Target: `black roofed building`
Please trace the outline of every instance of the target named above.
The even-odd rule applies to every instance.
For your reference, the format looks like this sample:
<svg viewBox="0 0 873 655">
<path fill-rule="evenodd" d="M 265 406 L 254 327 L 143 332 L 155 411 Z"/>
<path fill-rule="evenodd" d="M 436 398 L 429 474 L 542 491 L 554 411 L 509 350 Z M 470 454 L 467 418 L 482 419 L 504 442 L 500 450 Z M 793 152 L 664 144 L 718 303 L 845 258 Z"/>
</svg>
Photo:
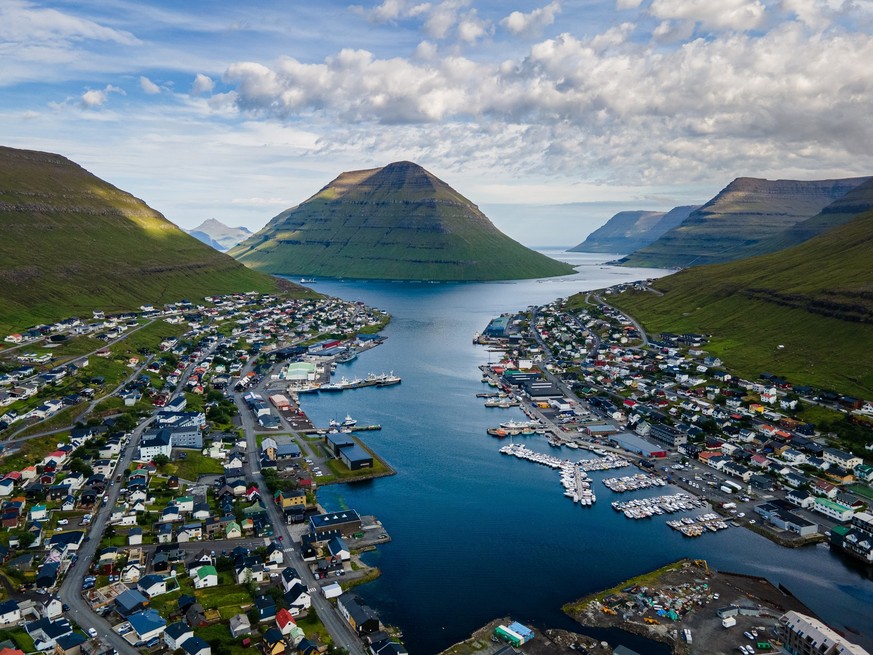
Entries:
<svg viewBox="0 0 873 655">
<path fill-rule="evenodd" d="M 350 509 L 336 512 L 331 512 L 310 517 L 310 533 L 317 538 L 323 538 L 328 539 L 339 534 L 346 537 L 360 531 L 362 524 L 360 516 L 356 510 Z"/>
<path fill-rule="evenodd" d="M 346 592 L 337 598 L 337 607 L 341 613 L 358 635 L 365 635 L 379 630 L 380 626 L 379 618 L 376 612 L 352 592 Z"/>
</svg>

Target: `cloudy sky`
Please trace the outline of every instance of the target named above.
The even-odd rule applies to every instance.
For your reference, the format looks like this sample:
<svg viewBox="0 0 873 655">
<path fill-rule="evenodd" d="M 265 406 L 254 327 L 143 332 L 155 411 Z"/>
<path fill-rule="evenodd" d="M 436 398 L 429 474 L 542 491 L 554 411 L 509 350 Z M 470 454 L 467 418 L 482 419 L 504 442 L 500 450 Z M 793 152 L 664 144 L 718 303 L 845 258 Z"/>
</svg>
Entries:
<svg viewBox="0 0 873 655">
<path fill-rule="evenodd" d="M 185 0 L 1 0 L 0 5 L 0 144 L 62 153 L 104 179 L 140 197 L 185 229 L 213 216 L 228 224 L 259 228 L 278 212 L 307 198 L 343 170 L 374 167 L 405 158 L 420 163 L 485 209 L 500 229 L 531 245 L 573 245 L 617 210 L 656 209 L 707 200 L 736 176 L 808 179 L 873 174 L 873 3 L 863 0 L 358 0 L 360 4 L 330 0 Z"/>
</svg>

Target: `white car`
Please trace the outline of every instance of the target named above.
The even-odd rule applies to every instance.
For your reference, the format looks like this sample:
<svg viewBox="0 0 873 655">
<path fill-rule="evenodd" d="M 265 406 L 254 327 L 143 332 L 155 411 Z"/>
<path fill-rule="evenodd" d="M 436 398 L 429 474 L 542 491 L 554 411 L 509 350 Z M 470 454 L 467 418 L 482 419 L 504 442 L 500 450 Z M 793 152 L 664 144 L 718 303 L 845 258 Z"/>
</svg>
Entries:
<svg viewBox="0 0 873 655">
<path fill-rule="evenodd" d="M 68 524 L 70 520 L 66 519 L 59 519 L 57 522 L 57 524 L 63 526 Z"/>
<path fill-rule="evenodd" d="M 97 630 L 94 628 L 92 627 L 88 629 L 88 633 L 92 638 L 97 637 Z"/>
</svg>

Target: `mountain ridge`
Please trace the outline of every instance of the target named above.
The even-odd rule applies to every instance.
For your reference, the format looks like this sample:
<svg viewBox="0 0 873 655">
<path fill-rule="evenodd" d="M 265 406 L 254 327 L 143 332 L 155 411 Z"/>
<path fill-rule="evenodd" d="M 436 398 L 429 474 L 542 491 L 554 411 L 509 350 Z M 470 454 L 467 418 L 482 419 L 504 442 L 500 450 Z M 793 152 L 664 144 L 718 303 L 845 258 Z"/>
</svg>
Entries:
<svg viewBox="0 0 873 655">
<path fill-rule="evenodd" d="M 144 302 L 160 303 L 217 293 L 254 290 L 268 292 L 279 290 L 279 281 L 252 271 L 194 239 L 141 200 L 102 180 L 62 155 L 0 146 L 0 329 L 19 329 L 36 322 L 50 321 L 100 308 L 110 311 L 134 309 Z"/>
<path fill-rule="evenodd" d="M 623 211 L 614 215 L 602 226 L 593 232 L 581 243 L 568 250 L 572 252 L 631 253 L 653 242 L 666 232 L 682 223 L 699 205 L 675 207 L 667 212 L 646 210 Z"/>
<path fill-rule="evenodd" d="M 572 273 L 573 267 L 526 248 L 500 232 L 475 205 L 439 178 L 413 162 L 400 161 L 378 168 L 344 172 L 303 202 L 278 214 L 261 230 L 228 253 L 247 265 L 276 274 L 374 279 L 458 281 L 512 279 L 555 276 Z"/>
<path fill-rule="evenodd" d="M 791 180 L 768 180 L 760 178 L 739 177 L 735 179 L 712 199 L 691 214 L 678 226 L 666 232 L 654 242 L 619 260 L 623 265 L 675 268 L 738 260 L 748 256 L 771 252 L 785 231 L 819 213 L 827 206 L 870 179 L 866 177 L 807 181 Z"/>
</svg>

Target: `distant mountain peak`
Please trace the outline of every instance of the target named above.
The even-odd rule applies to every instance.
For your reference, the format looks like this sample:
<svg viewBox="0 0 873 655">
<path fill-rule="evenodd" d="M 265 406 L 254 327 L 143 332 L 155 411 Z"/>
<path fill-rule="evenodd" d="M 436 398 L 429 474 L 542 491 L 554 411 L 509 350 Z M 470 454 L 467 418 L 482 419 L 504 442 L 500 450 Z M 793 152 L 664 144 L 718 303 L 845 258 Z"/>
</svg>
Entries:
<svg viewBox="0 0 873 655">
<path fill-rule="evenodd" d="M 199 226 L 186 231 L 192 236 L 211 247 L 223 252 L 231 248 L 250 236 L 253 233 L 245 227 L 230 227 L 215 218 L 210 218 L 203 221 Z"/>
</svg>

